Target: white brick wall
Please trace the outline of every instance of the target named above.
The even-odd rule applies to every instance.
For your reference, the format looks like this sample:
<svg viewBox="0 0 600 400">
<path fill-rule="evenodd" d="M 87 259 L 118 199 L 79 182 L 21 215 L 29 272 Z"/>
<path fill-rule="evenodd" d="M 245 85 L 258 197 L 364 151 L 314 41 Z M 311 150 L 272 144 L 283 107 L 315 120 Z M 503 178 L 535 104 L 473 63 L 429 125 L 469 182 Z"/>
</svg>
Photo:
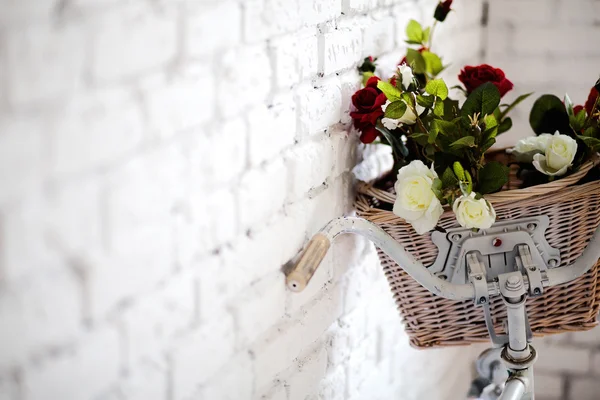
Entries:
<svg viewBox="0 0 600 400">
<path fill-rule="evenodd" d="M 63 400 L 306 399 L 458 399 L 466 392 L 471 349 L 418 352 L 409 348 L 372 245 L 358 238 L 346 238 L 335 246 L 307 290 L 300 295 L 285 291 L 280 269 L 325 222 L 352 209 L 352 170 L 359 156 L 357 136 L 349 130 L 348 101 L 361 82 L 354 66 L 363 56 L 374 55 L 393 62 L 402 58 L 405 23 L 411 18 L 429 21 L 436 1 L 388 0 L 342 0 L 116 1 L 2 0 L 0 19 L 0 291 L 0 400 L 59 399 Z M 481 38 L 481 0 L 463 0 L 439 31 L 465 38 Z M 600 351 L 587 358 L 595 373 L 572 362 L 568 371 L 547 371 L 575 394 L 585 390 L 600 372 Z M 478 63 L 482 38 L 470 47 L 448 42 L 444 55 L 451 64 Z M 361 173 L 375 175 L 390 159 L 373 150 Z M 574 336 L 570 346 L 579 350 L 597 345 L 594 338 Z M 573 9 L 560 13 L 565 23 L 579 20 Z M 502 49 L 519 49 L 505 36 Z M 504 22 L 497 32 L 514 29 Z"/>
</svg>

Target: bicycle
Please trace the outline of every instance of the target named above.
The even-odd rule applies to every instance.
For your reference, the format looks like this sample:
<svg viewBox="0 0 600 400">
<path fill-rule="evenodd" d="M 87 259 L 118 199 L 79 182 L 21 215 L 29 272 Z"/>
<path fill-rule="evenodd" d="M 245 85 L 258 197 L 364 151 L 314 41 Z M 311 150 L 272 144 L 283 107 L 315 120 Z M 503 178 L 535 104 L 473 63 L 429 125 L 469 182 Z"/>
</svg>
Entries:
<svg viewBox="0 0 600 400">
<path fill-rule="evenodd" d="M 534 400 L 534 380 L 533 369 L 537 356 L 536 350 L 531 344 L 533 336 L 529 323 L 525 306 L 528 297 L 541 296 L 546 288 L 567 283 L 579 277 L 592 268 L 600 257 L 600 225 L 595 231 L 581 256 L 571 265 L 560 267 L 560 252 L 548 245 L 543 234 L 550 221 L 547 216 L 537 216 L 506 221 L 499 221 L 489 229 L 476 232 L 463 228 L 452 229 L 445 232 L 434 232 L 431 237 L 438 248 L 437 271 L 437 275 L 417 261 L 397 242 L 382 229 L 365 219 L 353 217 L 342 217 L 332 220 L 319 232 L 313 236 L 290 269 L 286 270 L 286 282 L 291 291 L 300 291 L 304 289 L 328 251 L 334 239 L 340 234 L 353 233 L 366 237 L 401 266 L 411 277 L 435 295 L 458 301 L 473 300 L 476 306 L 483 307 L 488 332 L 493 346 L 481 354 L 477 362 L 479 374 L 488 373 L 490 382 L 498 384 L 499 400 Z M 493 324 L 489 305 L 490 298 L 500 296 L 507 310 L 506 335 L 497 335 Z M 499 366 L 498 359 L 505 365 L 505 371 Z"/>
</svg>

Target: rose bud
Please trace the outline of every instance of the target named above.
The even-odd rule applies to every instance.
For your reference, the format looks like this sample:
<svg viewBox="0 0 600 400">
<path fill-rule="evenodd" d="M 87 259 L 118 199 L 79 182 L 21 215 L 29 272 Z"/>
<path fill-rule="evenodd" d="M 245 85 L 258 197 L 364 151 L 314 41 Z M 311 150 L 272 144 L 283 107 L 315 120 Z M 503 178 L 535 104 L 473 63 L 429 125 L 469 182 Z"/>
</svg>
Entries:
<svg viewBox="0 0 600 400">
<path fill-rule="evenodd" d="M 375 62 L 377 59 L 371 56 L 364 58 L 363 62 L 358 68 L 360 72 L 369 72 L 373 73 L 375 71 L 376 67 Z"/>
<path fill-rule="evenodd" d="M 444 21 L 451 10 L 451 7 L 453 0 L 444 0 L 446 1 L 439 2 L 435 10 L 434 14 L 434 18 L 439 21 L 442 22 Z"/>
</svg>

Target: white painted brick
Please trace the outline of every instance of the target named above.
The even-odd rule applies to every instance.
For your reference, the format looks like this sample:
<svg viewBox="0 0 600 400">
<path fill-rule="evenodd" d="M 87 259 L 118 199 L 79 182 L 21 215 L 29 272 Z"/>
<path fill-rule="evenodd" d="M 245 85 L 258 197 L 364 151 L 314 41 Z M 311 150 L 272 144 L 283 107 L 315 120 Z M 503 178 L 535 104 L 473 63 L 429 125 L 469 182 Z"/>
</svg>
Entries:
<svg viewBox="0 0 600 400">
<path fill-rule="evenodd" d="M 244 37 L 247 42 L 257 42 L 282 33 L 295 31 L 300 25 L 300 19 L 298 18 L 299 4 L 299 0 L 251 0 L 244 3 Z"/>
<path fill-rule="evenodd" d="M 396 20 L 387 13 L 378 13 L 373 16 L 371 24 L 366 27 L 364 31 L 363 42 L 363 56 L 378 56 L 383 53 L 392 50 L 395 44 L 394 36 Z"/>
<path fill-rule="evenodd" d="M 252 360 L 247 352 L 243 352 L 236 356 L 225 366 L 221 370 L 203 389 L 203 398 L 210 399 L 235 400 L 246 399 L 252 398 L 254 378 Z"/>
<path fill-rule="evenodd" d="M 230 240 L 237 234 L 238 230 L 236 207 L 236 201 L 233 193 L 229 189 L 223 188 L 208 194 L 200 192 L 194 192 L 191 199 L 192 203 L 192 216 L 190 228 L 197 233 L 201 252 L 209 251 Z"/>
<path fill-rule="evenodd" d="M 202 56 L 238 44 L 241 38 L 241 8 L 239 3 L 232 1 L 209 4 L 202 4 L 191 7 L 186 12 L 186 39 L 187 53 L 193 56 Z M 226 26 L 221 25 L 227 20 Z"/>
<path fill-rule="evenodd" d="M 588 350 L 571 347 L 552 345 L 548 345 L 540 343 L 537 347 L 535 342 L 534 345 L 538 353 L 538 360 L 535 367 L 540 371 L 545 372 L 585 373 L 589 370 L 591 355 Z"/>
<path fill-rule="evenodd" d="M 284 275 L 279 272 L 274 275 L 268 276 L 253 284 L 232 301 L 230 307 L 235 318 L 239 345 L 244 345 L 253 342 L 260 335 L 265 332 L 268 328 L 277 324 L 284 318 L 286 289 Z"/>
<path fill-rule="evenodd" d="M 289 396 L 289 400 L 303 400 L 311 397 L 317 394 L 318 386 L 320 381 L 325 374 L 327 363 L 327 352 L 323 346 L 319 346 L 316 351 L 298 362 L 299 366 L 299 370 L 292 377 L 287 380 L 287 384 L 290 389 Z"/>
<path fill-rule="evenodd" d="M 295 147 L 285 154 L 285 159 L 290 175 L 289 181 L 291 185 L 291 189 L 289 195 L 290 200 L 294 200 L 305 195 L 311 188 L 322 185 L 332 172 L 334 156 L 334 151 L 330 141 L 324 138 L 326 140 L 315 141 L 311 141 Z"/>
<path fill-rule="evenodd" d="M 239 189 L 239 204 L 240 222 L 242 227 L 248 227 L 253 224 L 266 218 L 280 210 L 284 202 L 287 190 L 287 172 L 286 167 L 281 160 L 276 160 L 263 167 L 249 171 L 242 177 Z"/>
<path fill-rule="evenodd" d="M 318 66 L 318 42 L 314 29 L 308 29 L 303 31 L 272 40 L 270 43 L 271 53 L 274 60 L 274 74 L 276 78 L 277 87 L 281 89 L 288 88 L 302 80 L 316 75 Z"/>
<path fill-rule="evenodd" d="M 174 336 L 192 325 L 195 319 L 196 306 L 195 287 L 196 283 L 194 274 L 189 271 L 184 271 L 170 278 L 161 288 L 140 300 L 120 315 L 118 319 L 126 333 L 129 364 L 136 365 L 141 361 L 154 362 L 155 365 L 164 365 L 164 355 L 162 351 Z"/>
<path fill-rule="evenodd" d="M 40 177 L 44 175 L 45 159 L 43 155 L 44 137 L 44 125 L 35 119 L 16 116 L 12 117 L 0 118 L 0 163 L 0 179 L 2 183 L 0 191 L 0 201 L 5 201 L 34 188 L 40 183 Z"/>
<path fill-rule="evenodd" d="M 357 160 L 357 151 L 356 151 L 359 142 L 357 136 L 351 134 L 345 129 L 331 129 L 329 132 L 333 145 L 335 156 L 333 175 L 336 177 L 345 172 L 352 170 L 356 164 Z"/>
<path fill-rule="evenodd" d="M 172 10 L 165 7 L 155 9 L 141 3 L 137 3 L 122 10 L 117 8 L 111 13 L 106 14 L 94 29 L 92 49 L 93 54 L 92 76 L 101 81 L 112 80 L 129 77 L 163 66 L 174 59 L 177 48 L 177 20 Z"/>
<path fill-rule="evenodd" d="M 270 106 L 261 105 L 249 111 L 248 115 L 249 137 L 249 156 L 251 165 L 255 166 L 272 158 L 283 150 L 284 148 L 293 144 L 296 133 L 296 119 L 295 104 L 291 95 L 287 95 L 275 98 Z"/>
<path fill-rule="evenodd" d="M 311 26 L 317 24 L 336 18 L 341 14 L 342 6 L 342 2 L 337 0 L 332 1 L 310 0 L 303 0 L 299 2 L 299 12 L 303 17 L 302 23 L 306 26 Z"/>
<path fill-rule="evenodd" d="M 56 4 L 54 0 L 3 0 L 2 5 L 3 11 L 0 15 L 0 23 L 4 26 L 18 26 L 23 24 L 24 22 L 32 20 L 42 20 L 50 16 Z"/>
<path fill-rule="evenodd" d="M 271 89 L 271 67 L 265 46 L 252 46 L 228 51 L 222 55 L 218 80 L 218 87 L 217 91 L 219 111 L 226 117 L 238 115 L 245 107 L 265 101 Z"/>
<path fill-rule="evenodd" d="M 186 398 L 197 391 L 200 385 L 208 381 L 227 361 L 234 353 L 234 327 L 231 317 L 223 313 L 219 318 L 206 323 L 178 340 L 170 354 L 172 365 L 172 382 L 174 393 L 173 398 L 177 400 Z"/>
<path fill-rule="evenodd" d="M 345 368 L 341 366 L 336 367 L 334 371 L 330 373 L 323 379 L 319 383 L 319 393 L 318 391 L 319 398 L 331 400 L 345 400 L 346 375 Z"/>
<path fill-rule="evenodd" d="M 38 354 L 49 348 L 71 342 L 80 333 L 81 311 L 80 284 L 69 272 L 57 270 L 52 266 L 52 260 L 47 260 L 46 270 L 41 269 L 35 275 L 6 287 L 0 294 L 0 325 L 4 328 L 0 329 L 0 368 L 4 370 L 22 363 L 32 355 Z"/>
<path fill-rule="evenodd" d="M 142 116 L 140 108 L 129 93 L 119 90 L 109 90 L 111 91 L 95 92 L 73 98 L 66 110 L 60 115 L 55 123 L 50 127 L 52 136 L 52 170 L 57 174 L 72 174 L 80 172 L 85 169 L 100 166 L 110 162 L 132 150 L 139 144 L 142 138 Z"/>
<path fill-rule="evenodd" d="M 554 25 L 546 28 L 537 28 L 515 29 L 515 39 L 513 43 L 516 54 L 539 55 L 554 55 L 562 57 L 581 54 L 600 56 L 600 49 L 589 46 L 586 40 L 573 40 L 573 38 L 590 37 L 600 37 L 600 27 L 595 26 L 585 27 L 570 27 L 566 31 L 555 29 Z"/>
<path fill-rule="evenodd" d="M 33 27 L 10 30 L 6 38 L 7 69 L 9 73 L 8 86 L 9 101 L 16 106 L 45 101 L 61 100 L 72 93 L 80 84 L 84 64 L 86 40 L 82 25 L 70 25 L 56 26 L 40 25 Z"/>
<path fill-rule="evenodd" d="M 359 60 L 362 54 L 361 48 L 362 40 L 362 25 L 352 27 L 340 28 L 323 34 L 323 70 L 324 76 L 347 68 L 354 67 Z"/>
<path fill-rule="evenodd" d="M 128 400 L 164 400 L 168 392 L 168 371 L 164 368 L 158 367 L 150 363 L 140 363 L 131 366 L 125 380 L 119 382 L 118 387 L 119 393 Z"/>
<path fill-rule="evenodd" d="M 492 2 L 489 6 L 489 22 L 491 27 L 494 28 L 500 24 L 523 24 L 529 26 L 552 26 L 552 22 L 556 21 L 557 13 L 557 7 L 550 5 L 541 5 L 539 1 L 535 0 L 520 0 L 518 1 L 512 1 Z M 578 12 L 581 9 L 577 7 Z"/>
<path fill-rule="evenodd" d="M 82 339 L 74 353 L 64 354 L 34 369 L 29 369 L 25 375 L 24 390 L 26 398 L 33 400 L 42 400 L 50 398 L 63 399 L 88 399 L 98 394 L 101 390 L 105 390 L 117 380 L 120 367 L 119 338 L 115 329 L 106 327 L 93 332 Z"/>
<path fill-rule="evenodd" d="M 213 117 L 215 104 L 215 91 L 211 68 L 204 64 L 195 64 L 189 67 L 178 69 L 171 75 L 167 77 L 162 76 L 149 82 L 142 88 L 150 129 L 162 136 L 170 136 L 176 133 L 208 121 Z"/>
<path fill-rule="evenodd" d="M 570 386 L 569 394 L 570 398 L 580 400 L 596 400 L 598 397 L 598 393 L 600 390 L 600 382 L 596 379 L 580 379 L 576 378 L 571 381 Z"/>
<path fill-rule="evenodd" d="M 342 9 L 345 14 L 350 14 L 358 12 L 362 12 L 367 11 L 376 7 L 377 7 L 377 0 L 343 0 L 343 4 Z"/>
<path fill-rule="evenodd" d="M 577 332 L 573 332 L 571 339 L 574 343 L 578 343 L 587 345 L 592 346 L 600 346 L 600 328 L 596 328 L 588 331 Z"/>
<path fill-rule="evenodd" d="M 361 88 L 361 80 L 359 75 L 358 70 L 350 70 L 340 76 L 342 98 L 341 107 L 341 122 L 345 124 L 350 124 L 352 120 L 349 114 L 351 110 L 352 104 L 352 96 L 355 92 Z"/>
<path fill-rule="evenodd" d="M 205 131 L 195 132 L 186 144 L 191 167 L 191 178 L 195 185 L 203 187 L 213 187 L 230 181 L 246 168 L 247 128 L 245 123 L 240 117 L 223 123 L 218 123 Z"/>
<path fill-rule="evenodd" d="M 414 7 L 413 3 L 404 1 L 393 7 L 392 12 L 396 22 L 396 44 L 398 47 L 405 48 L 406 46 L 405 40 L 407 39 L 405 31 L 408 22 L 412 19 L 423 22 L 423 15 L 421 9 L 418 7 Z"/>
<path fill-rule="evenodd" d="M 559 375 L 552 375 L 542 374 L 536 373 L 534 381 L 534 389 L 536 397 L 552 399 L 553 398 L 560 399 L 562 395 L 563 391 L 563 378 Z"/>
<path fill-rule="evenodd" d="M 600 4 L 595 1 L 579 1 L 575 4 L 571 1 L 561 1 L 557 3 L 556 14 L 563 27 L 569 27 L 572 25 L 593 26 L 598 20 L 598 15 L 600 15 Z"/>
<path fill-rule="evenodd" d="M 322 132 L 330 126 L 340 121 L 341 117 L 341 108 L 342 102 L 340 82 L 336 79 L 329 79 L 324 81 L 317 87 L 307 84 L 300 86 L 296 93 L 298 105 L 298 114 L 300 125 L 299 127 L 301 135 L 314 134 Z"/>
</svg>

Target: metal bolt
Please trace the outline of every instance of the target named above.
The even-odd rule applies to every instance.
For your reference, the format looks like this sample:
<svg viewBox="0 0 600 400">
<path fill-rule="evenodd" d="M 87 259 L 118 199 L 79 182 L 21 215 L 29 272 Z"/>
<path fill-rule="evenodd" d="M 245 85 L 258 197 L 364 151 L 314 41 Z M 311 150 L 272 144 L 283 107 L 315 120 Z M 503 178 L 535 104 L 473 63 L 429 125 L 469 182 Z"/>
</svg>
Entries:
<svg viewBox="0 0 600 400">
<path fill-rule="evenodd" d="M 534 272 L 538 269 L 535 267 L 536 266 L 532 267 L 531 266 L 530 271 Z"/>
<path fill-rule="evenodd" d="M 453 235 L 452 236 L 452 240 L 457 241 L 458 241 L 463 237 L 459 234 L 455 234 Z"/>
<path fill-rule="evenodd" d="M 480 303 L 486 303 L 487 302 L 485 297 L 481 297 L 480 299 Z"/>
<path fill-rule="evenodd" d="M 518 276 L 512 275 L 513 276 L 509 276 L 507 280 L 505 285 L 507 289 L 515 290 L 521 288 L 522 283 Z"/>
<path fill-rule="evenodd" d="M 477 277 L 476 275 L 476 280 L 481 280 L 482 278 L 482 277 L 478 275 Z"/>
<path fill-rule="evenodd" d="M 551 259 L 548 261 L 548 265 L 552 268 L 557 266 L 558 262 L 556 259 Z"/>
<path fill-rule="evenodd" d="M 538 288 L 536 288 L 535 287 L 534 292 L 535 295 L 539 295 L 541 292 L 542 291 Z"/>
<path fill-rule="evenodd" d="M 536 230 L 534 229 L 538 226 L 534 223 L 531 223 L 527 224 L 527 229 L 531 231 Z"/>
</svg>

